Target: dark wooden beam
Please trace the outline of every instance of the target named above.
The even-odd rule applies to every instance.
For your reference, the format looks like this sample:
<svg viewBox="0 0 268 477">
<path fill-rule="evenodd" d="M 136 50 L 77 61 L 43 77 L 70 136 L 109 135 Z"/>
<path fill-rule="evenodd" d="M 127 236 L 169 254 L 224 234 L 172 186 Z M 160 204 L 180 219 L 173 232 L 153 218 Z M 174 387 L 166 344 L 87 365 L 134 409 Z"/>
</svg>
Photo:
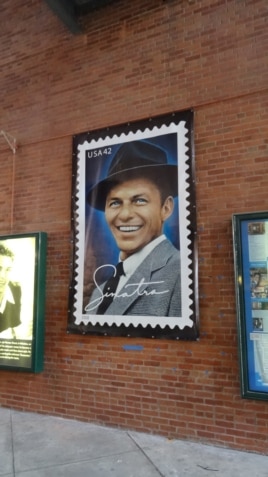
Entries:
<svg viewBox="0 0 268 477">
<path fill-rule="evenodd" d="M 80 3 L 81 2 L 76 2 L 76 12 L 80 15 L 86 14 L 93 11 L 115 2 L 116 0 L 87 0 Z"/>
<path fill-rule="evenodd" d="M 78 22 L 77 21 L 75 4 L 73 0 L 45 0 L 46 2 L 52 10 L 61 20 L 68 28 L 73 34 L 78 34 L 82 32 Z"/>
</svg>

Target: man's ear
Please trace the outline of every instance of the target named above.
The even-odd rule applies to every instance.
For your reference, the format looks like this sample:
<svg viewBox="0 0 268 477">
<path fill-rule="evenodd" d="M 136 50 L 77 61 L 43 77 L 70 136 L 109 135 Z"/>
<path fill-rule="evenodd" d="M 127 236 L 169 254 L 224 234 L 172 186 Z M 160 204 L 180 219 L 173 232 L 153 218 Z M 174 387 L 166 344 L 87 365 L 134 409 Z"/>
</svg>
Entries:
<svg viewBox="0 0 268 477">
<path fill-rule="evenodd" d="M 168 196 L 165 200 L 163 205 L 162 206 L 161 212 L 162 220 L 163 222 L 167 220 L 172 214 L 174 209 L 174 200 L 172 196 Z"/>
</svg>

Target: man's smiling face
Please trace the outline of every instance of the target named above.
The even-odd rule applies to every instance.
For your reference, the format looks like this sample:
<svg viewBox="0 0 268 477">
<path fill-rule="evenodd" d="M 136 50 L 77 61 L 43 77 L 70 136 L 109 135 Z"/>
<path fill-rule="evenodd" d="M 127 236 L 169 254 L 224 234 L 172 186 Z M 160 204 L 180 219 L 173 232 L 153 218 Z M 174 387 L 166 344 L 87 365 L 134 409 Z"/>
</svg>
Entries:
<svg viewBox="0 0 268 477">
<path fill-rule="evenodd" d="M 168 196 L 162 205 L 160 192 L 156 185 L 148 179 L 141 178 L 124 181 L 113 187 L 109 192 L 106 199 L 105 212 L 106 219 L 112 233 L 121 252 L 121 259 L 123 260 L 134 253 L 140 250 L 146 245 L 156 238 L 161 235 L 164 221 L 172 214 L 173 208 L 173 198 Z"/>
</svg>

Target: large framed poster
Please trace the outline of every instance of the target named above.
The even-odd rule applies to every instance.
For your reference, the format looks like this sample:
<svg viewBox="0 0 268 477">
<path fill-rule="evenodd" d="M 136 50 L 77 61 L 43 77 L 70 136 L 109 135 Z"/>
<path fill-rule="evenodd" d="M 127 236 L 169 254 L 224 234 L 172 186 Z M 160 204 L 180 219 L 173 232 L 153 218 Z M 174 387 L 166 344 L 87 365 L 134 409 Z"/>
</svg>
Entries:
<svg viewBox="0 0 268 477">
<path fill-rule="evenodd" d="M 118 336 L 137 336 L 195 340 L 199 337 L 198 323 L 197 268 L 193 141 L 193 111 L 186 111 L 96 131 L 81 133 L 73 138 L 73 185 L 72 202 L 73 248 L 69 311 L 68 332 L 88 333 Z"/>
<path fill-rule="evenodd" d="M 241 373 L 241 393 L 244 398 L 261 399 L 268 400 L 268 212 L 256 212 L 258 213 L 238 214 L 233 215 L 233 235 L 235 266 L 236 290 L 240 367 Z"/>
<path fill-rule="evenodd" d="M 0 369 L 23 371 L 39 372 L 43 370 L 44 340 L 45 287 L 46 267 L 46 251 L 47 235 L 43 232 L 36 232 L 32 233 L 0 236 Z"/>
</svg>

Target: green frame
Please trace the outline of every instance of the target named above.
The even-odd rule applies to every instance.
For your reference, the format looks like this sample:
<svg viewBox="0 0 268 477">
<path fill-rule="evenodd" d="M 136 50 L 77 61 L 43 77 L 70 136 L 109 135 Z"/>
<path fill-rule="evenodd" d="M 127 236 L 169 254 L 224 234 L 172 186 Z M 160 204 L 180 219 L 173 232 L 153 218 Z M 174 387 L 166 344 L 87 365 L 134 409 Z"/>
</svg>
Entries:
<svg viewBox="0 0 268 477">
<path fill-rule="evenodd" d="M 235 280 L 236 297 L 237 319 L 241 396 L 245 398 L 259 400 L 268 400 L 268 275 L 268 211 L 252 213 L 234 214 L 232 218 Z M 257 283 L 255 276 L 259 277 Z"/>
<path fill-rule="evenodd" d="M 44 366 L 44 341 L 45 331 L 46 269 L 47 235 L 45 232 L 28 233 L 0 236 L 0 243 L 2 244 L 14 253 L 14 268 L 16 268 L 17 275 L 22 277 L 21 281 L 14 282 L 16 287 L 21 289 L 21 298 L 19 310 L 21 323 L 20 326 L 10 327 L 0 333 L 0 370 L 11 370 L 38 373 L 42 371 Z M 11 330 L 14 334 L 14 337 L 7 336 Z M 17 306 L 16 301 L 14 298 L 14 306 Z M 26 328 L 29 335 L 26 336 Z M 27 327 L 24 325 L 27 321 Z"/>
</svg>

